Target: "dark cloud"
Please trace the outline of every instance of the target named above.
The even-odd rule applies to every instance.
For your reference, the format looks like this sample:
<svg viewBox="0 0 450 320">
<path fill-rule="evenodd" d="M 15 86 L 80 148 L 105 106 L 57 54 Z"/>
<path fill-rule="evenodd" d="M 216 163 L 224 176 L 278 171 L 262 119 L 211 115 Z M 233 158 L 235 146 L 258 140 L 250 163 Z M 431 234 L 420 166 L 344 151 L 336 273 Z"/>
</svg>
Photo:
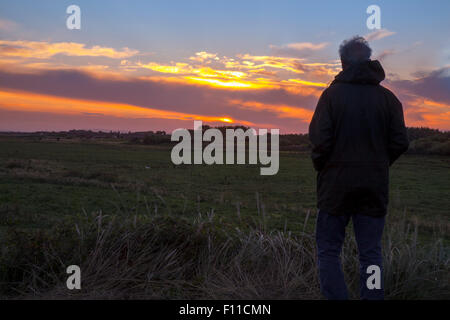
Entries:
<svg viewBox="0 0 450 320">
<path fill-rule="evenodd" d="M 162 81 L 134 79 L 126 80 L 99 78 L 83 72 L 71 70 L 52 70 L 39 73 L 13 73 L 0 71 L 0 87 L 30 92 L 71 98 L 129 104 L 138 106 L 185 113 L 209 116 L 226 116 L 255 123 L 270 123 L 283 128 L 290 122 L 285 118 L 278 118 L 277 113 L 269 110 L 257 110 L 240 108 L 228 102 L 234 99 L 277 105 L 281 104 L 313 110 L 317 101 L 317 97 L 313 95 L 306 95 L 295 94 L 282 89 L 223 90 L 205 86 Z M 291 119 L 298 125 L 301 121 L 300 119 Z"/>
<path fill-rule="evenodd" d="M 406 90 L 414 94 L 436 101 L 445 103 L 450 104 L 450 67 L 446 67 L 432 72 L 427 74 L 423 73 L 424 72 L 414 74 L 421 78 L 414 80 L 399 80 L 387 82 L 394 87 Z"/>
<path fill-rule="evenodd" d="M 117 131 L 150 131 L 165 130 L 169 132 L 178 128 L 189 128 L 193 127 L 192 121 L 178 120 L 174 119 L 148 118 L 128 118 L 100 115 L 95 117 L 83 114 L 75 115 L 77 114 L 59 114 L 43 112 L 21 111 L 13 111 L 0 109 L 0 131 L 11 131 L 30 132 L 46 130 L 47 131 L 66 131 L 74 129 L 83 130 L 108 131 L 112 130 Z"/>
</svg>

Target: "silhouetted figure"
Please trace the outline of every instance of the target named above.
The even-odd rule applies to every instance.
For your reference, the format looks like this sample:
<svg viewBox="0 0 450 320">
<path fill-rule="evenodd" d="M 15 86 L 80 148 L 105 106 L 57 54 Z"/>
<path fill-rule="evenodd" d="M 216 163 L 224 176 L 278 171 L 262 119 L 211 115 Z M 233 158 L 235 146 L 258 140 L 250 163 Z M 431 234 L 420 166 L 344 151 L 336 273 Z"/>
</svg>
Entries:
<svg viewBox="0 0 450 320">
<path fill-rule="evenodd" d="M 313 146 L 312 153 L 313 165 L 318 172 L 317 179 L 318 215 L 317 219 L 316 234 L 321 291 L 329 299 L 347 299 L 348 295 L 339 257 L 345 236 L 345 229 L 350 219 L 352 219 L 359 252 L 361 299 L 384 299 L 384 285 L 382 281 L 382 264 L 381 241 L 388 201 L 389 167 L 409 146 L 403 115 L 402 105 L 392 92 L 379 84 L 386 77 L 380 62 L 370 60 L 371 50 L 364 38 L 355 37 L 342 43 L 339 51 L 343 69 L 327 89 L 321 95 L 309 127 L 309 135 Z M 366 272 L 370 265 L 378 266 L 381 271 L 381 288 L 369 289 L 366 284 L 367 278 L 371 275 Z"/>
</svg>

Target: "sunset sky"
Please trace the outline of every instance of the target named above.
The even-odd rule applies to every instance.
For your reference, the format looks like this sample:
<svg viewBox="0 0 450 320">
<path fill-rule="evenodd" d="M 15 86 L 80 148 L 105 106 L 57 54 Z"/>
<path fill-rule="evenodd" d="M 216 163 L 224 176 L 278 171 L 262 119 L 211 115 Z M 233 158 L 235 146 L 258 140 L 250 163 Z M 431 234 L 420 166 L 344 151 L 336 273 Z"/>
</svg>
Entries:
<svg viewBox="0 0 450 320">
<path fill-rule="evenodd" d="M 345 39 L 355 35 L 365 36 L 373 50 L 372 58 L 380 60 L 388 77 L 382 84 L 392 90 L 402 100 L 407 126 L 426 126 L 450 131 L 450 1 L 277 1 L 235 0 L 93 1 L 15 1 L 0 1 L 0 131 L 55 131 L 75 129 L 136 131 L 161 130 L 171 131 L 177 128 L 192 128 L 194 120 L 202 120 L 209 125 L 240 124 L 257 128 L 280 128 L 282 133 L 305 133 L 319 96 L 341 69 L 338 53 L 339 44 Z M 81 7 L 81 30 L 69 30 L 66 26 L 66 8 L 73 3 Z M 368 30 L 366 7 L 373 4 L 381 6 L 381 30 Z"/>
</svg>

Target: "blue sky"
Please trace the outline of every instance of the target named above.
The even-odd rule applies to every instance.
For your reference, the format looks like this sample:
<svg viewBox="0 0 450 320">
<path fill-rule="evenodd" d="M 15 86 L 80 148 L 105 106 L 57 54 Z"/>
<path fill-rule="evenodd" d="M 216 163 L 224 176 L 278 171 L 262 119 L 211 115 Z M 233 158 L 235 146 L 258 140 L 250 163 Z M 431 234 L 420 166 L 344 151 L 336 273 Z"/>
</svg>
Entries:
<svg viewBox="0 0 450 320">
<path fill-rule="evenodd" d="M 244 51 L 265 53 L 270 44 L 278 45 L 302 41 L 331 41 L 335 49 L 343 38 L 356 34 L 364 35 L 368 32 L 365 23 L 367 16 L 365 9 L 372 4 L 378 4 L 382 10 L 382 27 L 397 32 L 400 36 L 389 40 L 404 46 L 417 41 L 425 41 L 427 46 L 437 50 L 449 45 L 450 20 L 448 16 L 450 11 L 450 1 L 351 1 L 274 1 L 238 0 L 216 1 L 212 0 L 145 1 L 141 0 L 127 1 L 112 0 L 108 1 L 57 1 L 53 0 L 33 1 L 16 0 L 0 2 L 0 17 L 14 21 L 24 27 L 20 34 L 23 39 L 62 41 L 72 41 L 116 47 L 126 46 L 144 51 L 154 51 L 159 54 L 174 56 L 195 52 L 199 50 L 214 51 L 230 55 Z M 74 32 L 65 29 L 66 9 L 69 4 L 78 4 L 82 10 L 82 30 Z"/>
</svg>

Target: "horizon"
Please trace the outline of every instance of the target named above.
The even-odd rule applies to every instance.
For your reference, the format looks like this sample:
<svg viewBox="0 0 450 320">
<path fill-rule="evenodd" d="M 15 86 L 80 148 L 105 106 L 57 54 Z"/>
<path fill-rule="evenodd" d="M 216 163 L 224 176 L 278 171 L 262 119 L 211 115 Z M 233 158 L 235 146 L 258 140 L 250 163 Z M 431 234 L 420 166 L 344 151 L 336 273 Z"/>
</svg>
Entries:
<svg viewBox="0 0 450 320">
<path fill-rule="evenodd" d="M 172 133 L 164 130 L 155 130 L 137 131 L 105 129 L 67 129 L 69 130 L 55 131 L 4 131 L 0 130 L 0 134 L 29 134 L 52 133 L 68 133 L 72 131 L 81 131 L 97 133 L 108 133 L 112 134 L 116 133 L 125 134 L 148 133 L 153 132 L 151 133 L 156 134 L 159 132 L 165 132 L 166 135 L 170 135 Z M 407 129 L 416 129 L 433 130 L 437 131 L 441 133 L 449 133 L 450 130 L 442 130 L 437 128 L 425 127 L 408 127 L 407 125 Z M 203 128 L 215 128 L 219 129 L 221 128 L 225 128 L 242 127 L 239 124 L 227 126 L 211 126 L 207 125 L 203 125 Z M 304 133 L 280 133 L 279 136 L 286 135 L 308 135 L 308 131 Z M 196 129 L 187 127 L 182 129 L 186 129 L 190 131 Z M 248 129 L 254 129 L 251 127 L 245 127 Z"/>
<path fill-rule="evenodd" d="M 385 69 L 386 79 L 381 84 L 393 91 L 402 103 L 407 127 L 427 127 L 446 132 L 450 130 L 450 36 L 443 31 L 450 29 L 449 1 L 436 1 L 432 5 L 420 0 L 406 3 L 376 1 L 381 9 L 381 29 L 368 31 L 366 7 L 375 3 L 369 1 L 336 3 L 331 1 L 316 3 L 305 1 L 256 2 L 164 1 L 124 3 L 116 0 L 106 3 L 81 1 L 62 1 L 56 4 L 48 0 L 38 3 L 23 0 L 0 4 L 0 132 L 28 133 L 77 130 L 134 132 L 163 131 L 170 132 L 178 128 L 191 128 L 194 120 L 201 120 L 209 126 L 231 125 L 270 129 L 279 128 L 282 134 L 305 134 L 319 96 L 341 69 L 338 48 L 342 41 L 358 34 L 366 38 L 373 50 L 372 59 L 379 60 Z M 69 30 L 66 26 L 67 6 L 77 4 L 81 10 L 81 30 Z"/>
</svg>

